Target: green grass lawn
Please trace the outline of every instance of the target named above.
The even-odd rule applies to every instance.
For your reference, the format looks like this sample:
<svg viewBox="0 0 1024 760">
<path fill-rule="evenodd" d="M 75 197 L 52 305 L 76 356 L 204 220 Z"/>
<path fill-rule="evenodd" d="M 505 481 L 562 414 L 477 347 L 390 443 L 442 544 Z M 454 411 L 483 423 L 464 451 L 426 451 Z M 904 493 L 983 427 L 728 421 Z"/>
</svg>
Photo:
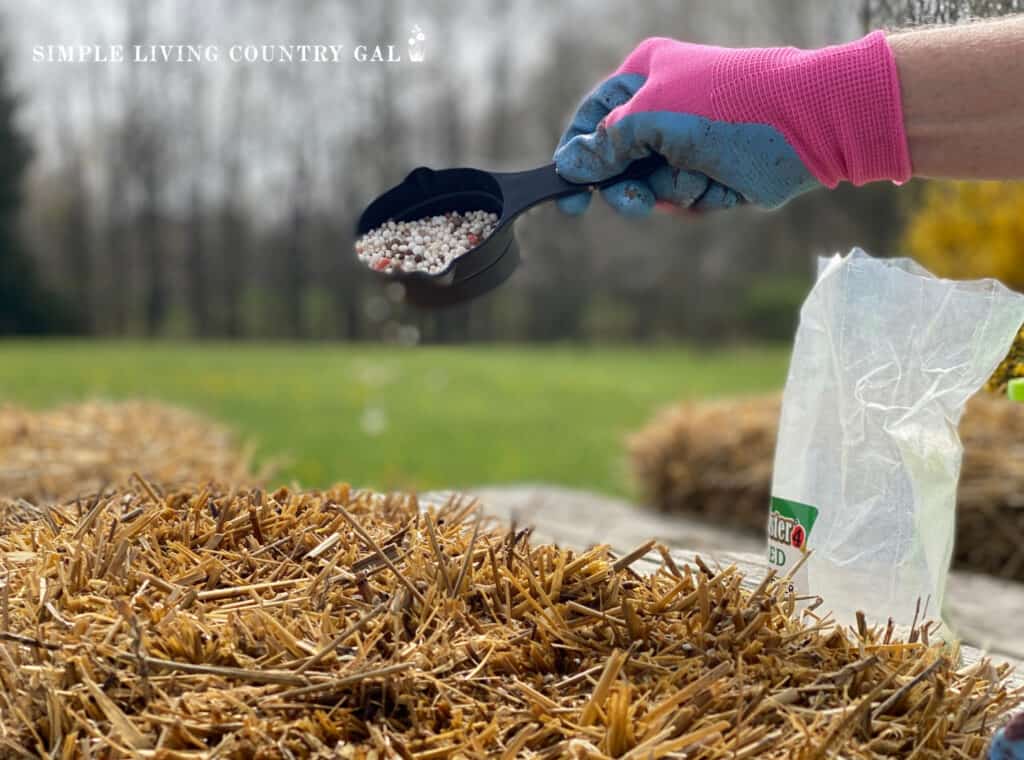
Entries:
<svg viewBox="0 0 1024 760">
<path fill-rule="evenodd" d="M 225 422 L 256 444 L 259 457 L 286 455 L 287 462 L 281 478 L 312 486 L 343 480 L 366 486 L 428 488 L 517 481 L 544 481 L 625 494 L 631 489 L 623 456 L 623 437 L 645 423 L 657 409 L 679 398 L 730 395 L 781 387 L 789 352 L 776 348 L 731 350 L 707 353 L 676 347 L 612 348 L 457 347 L 453 348 L 309 344 L 181 344 L 171 343 L 0 341 L 0 400 L 36 406 L 89 398 L 145 397 L 186 405 Z"/>
</svg>

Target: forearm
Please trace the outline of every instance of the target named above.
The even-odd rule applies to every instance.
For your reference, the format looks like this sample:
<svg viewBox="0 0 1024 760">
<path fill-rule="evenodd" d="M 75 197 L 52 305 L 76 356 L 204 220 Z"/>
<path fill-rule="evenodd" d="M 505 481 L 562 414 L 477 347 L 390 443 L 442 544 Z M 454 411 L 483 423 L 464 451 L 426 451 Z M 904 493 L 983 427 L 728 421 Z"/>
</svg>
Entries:
<svg viewBox="0 0 1024 760">
<path fill-rule="evenodd" d="M 888 37 L 899 72 L 905 126 L 915 176 L 973 179 L 1024 179 L 1024 16 L 957 26 L 895 33 Z"/>
</svg>

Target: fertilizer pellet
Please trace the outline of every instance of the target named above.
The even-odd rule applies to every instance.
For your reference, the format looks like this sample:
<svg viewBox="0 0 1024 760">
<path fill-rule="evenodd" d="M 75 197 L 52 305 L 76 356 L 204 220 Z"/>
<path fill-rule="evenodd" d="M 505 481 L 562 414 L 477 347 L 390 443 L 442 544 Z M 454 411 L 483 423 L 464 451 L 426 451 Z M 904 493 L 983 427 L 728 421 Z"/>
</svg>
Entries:
<svg viewBox="0 0 1024 760">
<path fill-rule="evenodd" d="M 497 214 L 479 210 L 462 213 L 456 211 L 412 221 L 389 221 L 361 236 L 354 245 L 358 258 L 373 270 L 390 274 L 397 271 L 437 274 L 443 271 L 457 258 L 468 252 L 493 233 L 498 221 Z"/>
</svg>

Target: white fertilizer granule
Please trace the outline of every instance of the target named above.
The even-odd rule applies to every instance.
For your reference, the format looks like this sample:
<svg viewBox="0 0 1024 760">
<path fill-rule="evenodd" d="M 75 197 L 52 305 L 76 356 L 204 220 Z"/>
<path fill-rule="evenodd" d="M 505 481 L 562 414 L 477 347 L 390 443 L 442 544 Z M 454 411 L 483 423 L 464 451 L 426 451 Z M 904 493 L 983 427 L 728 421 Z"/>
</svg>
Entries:
<svg viewBox="0 0 1024 760">
<path fill-rule="evenodd" d="M 437 274 L 445 270 L 454 260 L 477 246 L 493 232 L 497 225 L 498 215 L 478 210 L 463 213 L 455 211 L 444 214 L 406 222 L 389 221 L 359 237 L 355 244 L 355 250 L 360 260 L 373 270 L 390 274 L 397 271 Z"/>
</svg>

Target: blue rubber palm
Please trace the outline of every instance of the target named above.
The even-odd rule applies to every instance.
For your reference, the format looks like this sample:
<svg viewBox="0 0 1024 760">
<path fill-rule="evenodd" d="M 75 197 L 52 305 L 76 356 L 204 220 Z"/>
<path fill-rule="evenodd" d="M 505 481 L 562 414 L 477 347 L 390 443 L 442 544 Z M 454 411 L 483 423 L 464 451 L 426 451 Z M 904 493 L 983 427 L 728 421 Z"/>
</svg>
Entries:
<svg viewBox="0 0 1024 760">
<path fill-rule="evenodd" d="M 648 215 L 659 201 L 695 211 L 730 208 L 747 202 L 766 208 L 776 208 L 795 196 L 820 185 L 779 131 L 770 125 L 753 123 L 731 123 L 688 112 L 631 110 L 629 105 L 648 82 L 647 76 L 628 72 L 606 80 L 583 101 L 555 151 L 554 159 L 560 175 L 573 182 L 596 182 L 620 172 L 633 161 L 656 152 L 665 157 L 669 165 L 654 172 L 647 180 L 630 180 L 601 190 L 611 207 L 628 216 Z M 590 204 L 589 192 L 560 199 L 559 205 L 566 213 L 581 214 Z"/>
</svg>

